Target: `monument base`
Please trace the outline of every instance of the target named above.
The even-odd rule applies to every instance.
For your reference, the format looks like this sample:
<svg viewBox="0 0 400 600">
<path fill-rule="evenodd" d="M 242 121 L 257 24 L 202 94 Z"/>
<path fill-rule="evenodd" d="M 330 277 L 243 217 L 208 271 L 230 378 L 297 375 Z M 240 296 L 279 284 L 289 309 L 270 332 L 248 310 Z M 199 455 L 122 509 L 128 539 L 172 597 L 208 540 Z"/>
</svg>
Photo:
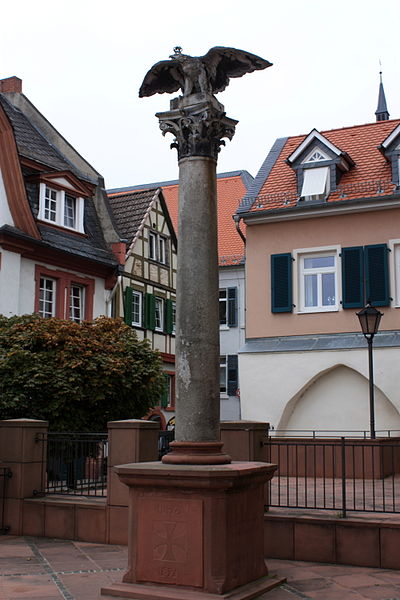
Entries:
<svg viewBox="0 0 400 600">
<path fill-rule="evenodd" d="M 280 584 L 282 580 L 270 578 L 264 559 L 264 528 L 263 524 L 265 485 L 272 477 L 277 466 L 265 463 L 236 462 L 222 465 L 180 465 L 152 462 L 123 465 L 114 468 L 121 481 L 129 486 L 128 570 L 121 582 L 101 590 L 104 595 L 151 600 L 205 600 L 209 599 L 250 600 Z"/>
<path fill-rule="evenodd" d="M 278 586 L 286 580 L 267 576 L 253 582 L 239 587 L 225 594 L 216 594 L 199 591 L 193 589 L 162 586 L 153 584 L 128 584 L 126 583 L 114 584 L 109 588 L 103 588 L 102 593 L 110 596 L 140 600 L 249 600 L 254 599 Z"/>
</svg>

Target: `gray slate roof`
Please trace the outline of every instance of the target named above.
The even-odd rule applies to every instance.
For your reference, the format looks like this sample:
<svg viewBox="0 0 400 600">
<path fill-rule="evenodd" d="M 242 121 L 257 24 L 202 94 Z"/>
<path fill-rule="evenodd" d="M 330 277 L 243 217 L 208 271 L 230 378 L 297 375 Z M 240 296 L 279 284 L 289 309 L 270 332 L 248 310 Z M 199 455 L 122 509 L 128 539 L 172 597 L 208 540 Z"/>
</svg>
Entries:
<svg viewBox="0 0 400 600">
<path fill-rule="evenodd" d="M 89 181 L 88 177 L 77 169 L 65 156 L 49 142 L 39 130 L 34 127 L 34 126 L 22 112 L 8 101 L 5 94 L 0 93 L 0 103 L 4 110 L 12 126 L 19 154 L 24 157 L 37 161 L 58 171 L 62 171 L 67 170 L 72 172 L 81 179 Z"/>
<path fill-rule="evenodd" d="M 105 265 L 114 266 L 118 264 L 116 258 L 107 246 L 97 212 L 92 198 L 85 198 L 84 221 L 84 226 L 86 237 L 80 236 L 66 230 L 58 229 L 38 223 L 38 227 L 44 244 L 67 253 L 83 257 Z M 8 101 L 5 94 L 0 94 L 0 104 L 3 108 L 11 124 L 16 142 L 18 153 L 22 156 L 48 166 L 50 171 L 68 171 L 73 173 L 81 180 L 91 181 L 87 176 L 83 174 L 56 149 L 51 143 L 29 120 L 22 112 Z M 37 184 L 26 183 L 27 196 L 34 217 L 37 218 L 39 203 Z"/>
<path fill-rule="evenodd" d="M 142 222 L 148 208 L 158 188 L 152 188 L 144 190 L 109 197 L 109 199 L 117 225 L 118 231 L 123 238 L 127 239 L 130 244 L 135 236 Z"/>
</svg>

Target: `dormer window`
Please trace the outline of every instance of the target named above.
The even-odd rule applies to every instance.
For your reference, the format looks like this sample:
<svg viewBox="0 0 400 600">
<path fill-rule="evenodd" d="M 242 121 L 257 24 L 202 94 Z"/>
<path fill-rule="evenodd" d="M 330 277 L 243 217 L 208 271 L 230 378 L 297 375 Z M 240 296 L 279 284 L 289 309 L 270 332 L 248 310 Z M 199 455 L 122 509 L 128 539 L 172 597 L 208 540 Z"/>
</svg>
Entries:
<svg viewBox="0 0 400 600">
<path fill-rule="evenodd" d="M 354 164 L 348 154 L 342 151 L 316 130 L 313 130 L 287 159 L 286 161 L 297 174 L 297 186 L 299 201 L 314 201 L 318 202 L 325 201 L 331 192 L 335 190 L 342 173 L 348 171 Z"/>
<path fill-rule="evenodd" d="M 39 210 L 38 218 L 53 224 L 80 232 L 84 233 L 83 219 L 84 207 L 84 199 L 71 193 L 44 183 L 40 183 Z"/>
<path fill-rule="evenodd" d="M 383 142 L 379 147 L 379 148 L 386 158 L 391 163 L 392 177 L 392 182 L 400 188 L 400 143 L 399 145 L 400 137 L 400 126 L 397 126 L 391 133 Z"/>
<path fill-rule="evenodd" d="M 330 187 L 330 169 L 328 165 L 324 167 L 305 169 L 303 173 L 303 183 L 301 193 L 300 195 L 302 199 L 306 201 L 315 200 L 324 200 L 329 195 Z"/>
</svg>

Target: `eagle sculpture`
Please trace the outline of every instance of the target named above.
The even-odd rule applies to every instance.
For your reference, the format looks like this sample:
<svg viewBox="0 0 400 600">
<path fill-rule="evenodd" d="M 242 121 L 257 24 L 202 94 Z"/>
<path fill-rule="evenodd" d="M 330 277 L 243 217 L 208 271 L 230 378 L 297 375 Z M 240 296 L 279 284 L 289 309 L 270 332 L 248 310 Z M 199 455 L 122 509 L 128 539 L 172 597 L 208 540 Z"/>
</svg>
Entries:
<svg viewBox="0 0 400 600">
<path fill-rule="evenodd" d="M 246 51 L 225 47 L 213 47 L 202 57 L 192 57 L 182 53 L 182 48 L 178 46 L 174 48 L 174 54 L 170 56 L 170 60 L 164 60 L 157 63 L 147 72 L 139 91 L 139 97 L 145 97 L 160 93 L 172 93 L 181 89 L 184 97 L 195 93 L 215 94 L 222 91 L 228 86 L 230 77 L 240 77 L 247 73 L 264 69 L 272 65 L 270 62 Z"/>
</svg>

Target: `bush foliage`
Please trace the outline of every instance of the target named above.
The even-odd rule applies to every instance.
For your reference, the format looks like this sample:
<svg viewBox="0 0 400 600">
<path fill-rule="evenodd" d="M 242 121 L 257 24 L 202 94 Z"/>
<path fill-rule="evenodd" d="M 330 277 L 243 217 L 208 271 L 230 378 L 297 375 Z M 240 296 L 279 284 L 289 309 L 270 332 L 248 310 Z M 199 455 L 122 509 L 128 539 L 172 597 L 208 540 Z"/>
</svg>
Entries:
<svg viewBox="0 0 400 600">
<path fill-rule="evenodd" d="M 158 353 L 152 351 L 147 341 L 139 341 L 134 331 L 120 320 L 103 317 L 80 324 L 54 318 L 44 319 L 36 315 L 28 315 L 20 317 L 0 317 L 0 418 L 31 418 L 48 420 L 50 429 L 54 431 L 77 431 L 86 432 L 105 431 L 107 421 L 121 419 L 142 417 L 152 405 L 157 403 L 163 387 L 162 364 Z"/>
</svg>

